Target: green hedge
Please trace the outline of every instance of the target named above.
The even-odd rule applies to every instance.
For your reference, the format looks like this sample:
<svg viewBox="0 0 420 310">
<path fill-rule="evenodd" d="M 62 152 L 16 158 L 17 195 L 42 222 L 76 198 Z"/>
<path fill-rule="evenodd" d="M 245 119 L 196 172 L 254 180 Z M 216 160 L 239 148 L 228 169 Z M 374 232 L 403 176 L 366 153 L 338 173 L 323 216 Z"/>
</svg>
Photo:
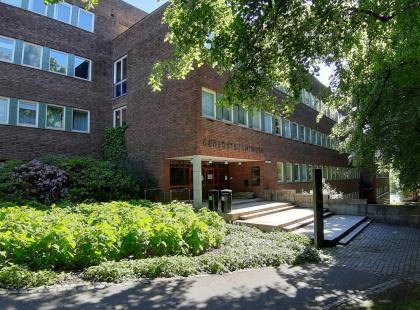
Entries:
<svg viewBox="0 0 420 310">
<path fill-rule="evenodd" d="M 21 207 L 10 207 L 10 203 L 0 208 L 0 265 L 6 266 L 10 263 L 27 266 L 32 270 L 48 269 L 55 270 L 81 268 L 98 264 L 104 261 L 172 255 L 198 255 L 212 248 L 219 247 L 225 234 L 225 225 L 223 219 L 215 213 L 204 209 L 196 214 L 189 204 L 175 203 L 167 205 L 146 203 L 142 201 L 137 203 L 117 202 L 89 204 L 81 204 L 69 207 L 53 207 L 48 210 L 41 210 L 25 206 Z"/>
</svg>

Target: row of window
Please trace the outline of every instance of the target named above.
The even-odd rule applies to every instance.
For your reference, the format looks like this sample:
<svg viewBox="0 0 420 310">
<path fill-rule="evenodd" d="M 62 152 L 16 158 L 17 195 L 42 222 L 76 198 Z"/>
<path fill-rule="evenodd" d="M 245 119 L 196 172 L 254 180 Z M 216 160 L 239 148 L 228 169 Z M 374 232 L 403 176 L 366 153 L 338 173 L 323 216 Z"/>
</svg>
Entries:
<svg viewBox="0 0 420 310">
<path fill-rule="evenodd" d="M 90 131 L 90 111 L 56 105 L 47 104 L 43 104 L 36 102 L 18 99 L 12 109 L 12 99 L 8 98 L 0 97 L 0 124 L 15 124 L 21 126 L 52 129 L 57 130 L 67 130 L 76 132 L 89 133 Z M 16 117 L 15 119 L 12 111 L 16 111 Z M 69 123 L 66 121 L 66 117 L 70 117 Z M 43 111 L 41 113 L 41 105 Z"/>
<path fill-rule="evenodd" d="M 337 167 L 314 165 L 307 164 L 289 163 L 277 162 L 277 176 L 278 182 L 284 182 L 288 183 L 295 182 L 303 182 L 312 181 L 312 169 L 322 169 L 322 177 L 326 180 L 343 180 L 358 179 L 360 176 L 360 172 L 356 168 L 342 167 Z"/>
<path fill-rule="evenodd" d="M 328 135 L 284 118 L 278 117 L 266 112 L 254 111 L 247 111 L 239 106 L 235 106 L 232 108 L 222 107 L 217 105 L 217 99 L 219 95 L 213 91 L 206 89 L 202 89 L 202 113 L 205 117 L 222 120 L 255 129 L 287 138 L 331 149 L 337 149 L 338 145 L 338 141 Z"/>
<path fill-rule="evenodd" d="M 2 36 L 0 36 L 0 61 L 8 62 L 12 63 L 19 64 L 33 68 L 47 70 L 51 72 L 67 75 L 86 80 L 91 80 L 91 60 L 63 52 L 38 45 Z"/>
<path fill-rule="evenodd" d="M 49 17 L 65 23 L 70 24 L 79 28 L 90 32 L 94 32 L 94 23 L 95 17 L 94 13 L 88 11 L 71 4 L 65 2 L 61 2 L 53 5 L 49 5 L 45 4 L 43 0 L 29 0 L 29 2 L 24 0 L 0 0 L 0 2 L 4 3 L 27 10 L 31 11 L 35 13 Z"/>
</svg>

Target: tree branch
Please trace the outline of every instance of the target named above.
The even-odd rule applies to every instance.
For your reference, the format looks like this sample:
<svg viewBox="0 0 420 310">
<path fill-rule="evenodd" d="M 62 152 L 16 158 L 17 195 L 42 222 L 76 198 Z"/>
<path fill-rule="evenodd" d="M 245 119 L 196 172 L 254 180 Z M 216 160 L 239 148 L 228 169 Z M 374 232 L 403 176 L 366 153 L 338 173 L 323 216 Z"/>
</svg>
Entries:
<svg viewBox="0 0 420 310">
<path fill-rule="evenodd" d="M 380 21 L 385 23 L 391 20 L 392 19 L 396 16 L 402 13 L 411 9 L 419 9 L 420 7 L 420 3 L 414 3 L 410 5 L 409 5 L 400 11 L 390 15 L 383 15 L 378 13 L 371 10 L 359 8 L 350 8 L 350 12 L 351 11 L 355 13 L 360 13 L 374 18 Z"/>
</svg>

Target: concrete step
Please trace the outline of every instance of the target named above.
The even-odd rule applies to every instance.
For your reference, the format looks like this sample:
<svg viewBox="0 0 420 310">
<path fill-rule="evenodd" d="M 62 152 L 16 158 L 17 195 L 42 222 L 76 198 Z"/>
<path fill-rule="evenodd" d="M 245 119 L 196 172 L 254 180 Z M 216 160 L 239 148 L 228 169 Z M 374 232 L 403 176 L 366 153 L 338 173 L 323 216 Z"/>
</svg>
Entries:
<svg viewBox="0 0 420 310">
<path fill-rule="evenodd" d="M 232 201 L 232 205 L 234 206 L 246 204 L 251 204 L 256 202 L 260 202 L 263 201 L 262 198 L 255 198 L 249 199 L 243 198 L 239 198 L 237 199 L 233 199 Z"/>
<path fill-rule="evenodd" d="M 373 221 L 369 219 L 363 222 L 362 222 L 345 236 L 338 241 L 338 244 L 341 244 L 346 245 L 352 240 L 368 226 L 368 225 Z"/>
<path fill-rule="evenodd" d="M 279 212 L 285 211 L 291 209 L 295 207 L 294 205 L 290 205 L 288 206 L 279 206 L 275 208 L 271 208 L 268 210 L 261 211 L 240 216 L 239 220 L 247 220 L 263 216 Z"/>
<path fill-rule="evenodd" d="M 282 207 L 292 206 L 290 203 L 260 201 L 250 203 L 237 205 L 232 205 L 233 210 L 228 213 L 220 213 L 227 221 L 233 221 L 238 220 L 241 216 L 245 216 L 251 214 L 255 214 L 253 213 L 268 211 Z"/>
<path fill-rule="evenodd" d="M 287 226 L 284 226 L 282 229 L 286 231 L 293 231 L 300 228 L 310 224 L 314 222 L 314 218 L 312 215 L 312 217 L 295 223 Z M 334 213 L 330 211 L 326 211 L 325 213 L 324 211 L 323 217 L 325 218 L 334 214 Z"/>
</svg>

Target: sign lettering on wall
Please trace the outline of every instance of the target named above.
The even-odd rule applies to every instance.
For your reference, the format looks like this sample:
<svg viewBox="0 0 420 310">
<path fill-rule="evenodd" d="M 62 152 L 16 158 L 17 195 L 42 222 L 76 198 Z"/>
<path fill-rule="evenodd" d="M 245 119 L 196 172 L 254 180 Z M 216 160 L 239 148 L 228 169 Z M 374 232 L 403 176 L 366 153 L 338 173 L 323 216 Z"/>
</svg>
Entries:
<svg viewBox="0 0 420 310">
<path fill-rule="evenodd" d="M 261 147 L 244 144 L 239 143 L 235 143 L 217 140 L 215 139 L 203 139 L 202 144 L 207 147 L 212 148 L 230 150 L 246 152 L 252 153 L 263 154 L 265 150 Z"/>
</svg>

